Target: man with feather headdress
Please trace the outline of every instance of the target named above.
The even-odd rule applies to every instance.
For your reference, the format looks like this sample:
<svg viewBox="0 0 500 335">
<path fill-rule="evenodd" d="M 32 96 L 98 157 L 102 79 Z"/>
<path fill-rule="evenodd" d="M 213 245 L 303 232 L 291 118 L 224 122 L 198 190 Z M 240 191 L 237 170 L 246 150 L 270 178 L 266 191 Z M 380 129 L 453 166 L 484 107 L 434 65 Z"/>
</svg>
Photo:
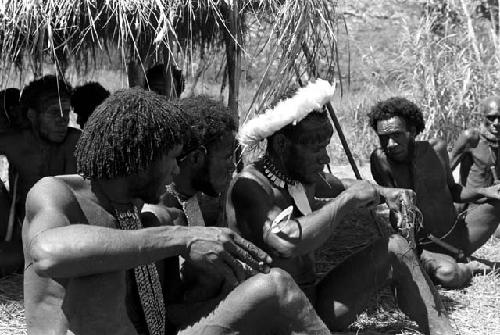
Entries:
<svg viewBox="0 0 500 335">
<path fill-rule="evenodd" d="M 326 81 L 318 79 L 293 95 L 288 94 L 270 109 L 244 125 L 237 136 L 244 151 L 259 145 L 260 141 L 267 139 L 267 146 L 264 156 L 248 166 L 233 180 L 228 193 L 227 209 L 229 226 L 246 238 L 273 256 L 273 265 L 288 271 L 310 299 L 318 314 L 331 330 L 342 330 L 347 328 L 366 305 L 371 295 L 389 282 L 395 287 L 400 308 L 416 322 L 424 334 L 454 334 L 435 289 L 420 267 L 419 261 L 406 240 L 399 235 L 381 238 L 363 250 L 350 257 L 319 281 L 315 273 L 314 252 L 331 237 L 340 221 L 351 211 L 375 207 L 383 196 L 391 209 L 398 209 L 398 202 L 402 189 L 385 189 L 364 181 L 341 180 L 323 172 L 324 166 L 330 162 L 326 148 L 334 131 L 323 106 L 333 98 L 334 88 Z M 328 201 L 320 201 L 315 197 L 332 198 Z"/>
</svg>

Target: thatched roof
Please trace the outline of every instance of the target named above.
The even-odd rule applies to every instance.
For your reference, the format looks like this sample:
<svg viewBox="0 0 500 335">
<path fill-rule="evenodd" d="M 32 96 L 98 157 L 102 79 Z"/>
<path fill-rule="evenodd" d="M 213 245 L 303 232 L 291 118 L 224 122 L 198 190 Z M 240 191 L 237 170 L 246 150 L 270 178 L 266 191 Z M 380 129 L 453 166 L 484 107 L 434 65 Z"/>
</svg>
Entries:
<svg viewBox="0 0 500 335">
<path fill-rule="evenodd" d="M 76 65 L 85 64 L 98 53 L 114 48 L 118 49 L 124 64 L 132 58 L 144 60 L 148 57 L 162 60 L 171 55 L 174 60 L 190 55 L 193 49 L 221 46 L 221 36 L 235 38 L 234 34 L 228 34 L 228 13 L 233 0 L 72 0 L 1 0 L 0 5 L 0 72 L 7 73 L 14 64 L 21 66 L 28 61 L 49 60 L 62 69 L 68 61 Z M 239 18 L 251 17 L 256 25 L 267 26 L 263 43 L 253 50 L 242 49 L 249 59 L 264 51 L 268 56 L 265 72 L 255 98 L 257 105 L 265 101 L 311 68 L 304 57 L 304 40 L 311 54 L 311 59 L 323 78 L 331 79 L 337 70 L 337 46 L 336 33 L 342 21 L 335 11 L 336 3 L 328 0 L 238 0 Z M 271 79 L 275 85 L 269 86 Z"/>
</svg>

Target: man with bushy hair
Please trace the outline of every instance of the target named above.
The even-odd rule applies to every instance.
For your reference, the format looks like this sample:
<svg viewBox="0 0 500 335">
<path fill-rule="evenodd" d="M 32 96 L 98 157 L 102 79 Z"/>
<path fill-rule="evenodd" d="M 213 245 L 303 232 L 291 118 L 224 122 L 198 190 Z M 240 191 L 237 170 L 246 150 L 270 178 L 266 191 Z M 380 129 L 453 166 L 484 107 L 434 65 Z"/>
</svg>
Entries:
<svg viewBox="0 0 500 335">
<path fill-rule="evenodd" d="M 15 189 L 17 194 L 12 200 L 15 204 L 17 222 L 22 222 L 24 217 L 26 196 L 30 188 L 43 177 L 72 173 L 76 173 L 76 161 L 74 155 L 75 146 L 80 134 L 79 130 L 68 126 L 69 121 L 71 88 L 63 79 L 50 75 L 31 81 L 23 90 L 20 99 L 21 112 L 29 121 L 29 128 L 11 131 L 0 134 L 0 153 L 6 156 L 10 165 L 18 174 L 17 183 L 12 179 L 11 190 Z M 22 259 L 20 223 L 14 226 L 12 242 L 16 247 L 3 254 L 2 261 L 11 258 Z"/>
<path fill-rule="evenodd" d="M 159 335 L 177 333 L 170 310 L 170 296 L 177 293 L 169 289 L 170 278 L 178 277 L 177 269 L 169 268 L 162 277 L 162 267 L 154 265 L 179 256 L 194 267 L 210 273 L 216 273 L 233 282 L 234 290 L 210 310 L 211 314 L 205 318 L 193 320 L 193 325 L 178 334 L 277 333 L 311 333 L 324 334 L 321 321 L 310 315 L 310 306 L 305 296 L 301 295 L 291 279 L 281 272 L 269 269 L 270 256 L 228 229 L 212 227 L 189 227 L 173 226 L 171 221 L 174 216 L 166 211 L 157 216 L 141 217 L 138 210 L 143 202 L 157 204 L 166 187 L 179 172 L 177 161 L 182 151 L 188 123 L 182 111 L 159 95 L 139 89 L 128 89 L 116 92 L 103 102 L 90 117 L 77 146 L 76 153 L 79 175 L 66 175 L 41 179 L 30 191 L 26 205 L 27 213 L 23 231 L 23 240 L 26 262 L 24 281 L 24 300 L 29 334 L 140 334 Z M 269 322 L 258 324 L 265 316 Z M 246 281 L 248 271 L 254 275 Z"/>
<path fill-rule="evenodd" d="M 423 114 L 416 104 L 404 98 L 396 97 L 377 103 L 369 113 L 370 124 L 379 137 L 380 145 L 371 155 L 371 170 L 374 178 L 381 186 L 409 188 L 416 192 L 416 203 L 423 216 L 423 228 L 418 232 L 417 242 L 421 251 L 420 259 L 432 279 L 445 287 L 452 288 L 463 287 L 471 278 L 474 273 L 488 270 L 487 266 L 476 261 L 470 261 L 469 256 L 486 242 L 498 226 L 500 211 L 500 185 L 485 187 L 465 187 L 455 182 L 450 167 L 446 142 L 440 139 L 417 141 L 416 137 L 424 128 Z M 473 203 L 479 200 L 482 204 L 461 212 L 456 209 L 454 203 Z"/>
</svg>

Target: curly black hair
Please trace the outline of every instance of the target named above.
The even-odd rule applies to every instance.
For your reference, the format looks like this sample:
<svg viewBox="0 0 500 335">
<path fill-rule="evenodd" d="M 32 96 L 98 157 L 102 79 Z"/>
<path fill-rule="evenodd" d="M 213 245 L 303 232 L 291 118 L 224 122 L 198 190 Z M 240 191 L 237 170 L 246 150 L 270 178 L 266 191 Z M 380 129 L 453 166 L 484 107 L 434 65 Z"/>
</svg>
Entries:
<svg viewBox="0 0 500 335">
<path fill-rule="evenodd" d="M 218 140 L 229 131 L 236 131 L 237 128 L 235 119 L 230 109 L 221 103 L 205 95 L 196 96 L 180 99 L 175 102 L 188 117 L 191 129 L 189 139 L 187 139 L 184 147 L 183 154 L 186 154 L 202 145 L 207 147 Z"/>
<path fill-rule="evenodd" d="M 73 107 L 73 111 L 79 116 L 80 126 L 83 128 L 84 125 L 97 106 L 103 102 L 111 94 L 103 86 L 96 82 L 89 82 L 85 84 L 75 88 L 71 97 L 71 106 Z"/>
<path fill-rule="evenodd" d="M 149 168 L 152 163 L 166 153 L 173 149 L 175 145 L 183 144 L 183 138 L 188 130 L 187 118 L 181 110 L 164 97 L 152 92 L 137 88 L 116 91 L 96 108 L 95 112 L 91 115 L 78 141 L 75 153 L 78 173 L 86 178 L 95 179 L 110 179 L 134 175 Z"/>
<path fill-rule="evenodd" d="M 24 113 L 29 109 L 32 109 L 39 113 L 42 113 L 41 107 L 44 102 L 51 98 L 65 96 L 70 97 L 72 93 L 72 87 L 63 78 L 59 78 L 54 75 L 47 75 L 29 83 L 23 90 L 20 99 L 20 103 Z"/>
<path fill-rule="evenodd" d="M 370 126 L 377 132 L 377 122 L 381 120 L 386 120 L 396 116 L 400 117 L 405 120 L 407 127 L 411 127 L 414 126 L 417 134 L 421 133 L 425 128 L 425 124 L 422 112 L 416 104 L 403 97 L 393 97 L 386 100 L 378 102 L 377 104 L 372 107 L 370 113 L 368 114 Z"/>
</svg>

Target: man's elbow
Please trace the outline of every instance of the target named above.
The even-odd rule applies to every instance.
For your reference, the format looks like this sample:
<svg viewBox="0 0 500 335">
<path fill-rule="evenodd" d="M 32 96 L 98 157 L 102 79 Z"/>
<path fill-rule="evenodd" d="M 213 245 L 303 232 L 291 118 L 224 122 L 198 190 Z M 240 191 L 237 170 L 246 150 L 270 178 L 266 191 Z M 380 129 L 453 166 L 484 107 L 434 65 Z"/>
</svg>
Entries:
<svg viewBox="0 0 500 335">
<path fill-rule="evenodd" d="M 59 257 L 57 257 L 57 248 L 54 244 L 38 240 L 34 242 L 30 247 L 30 255 L 33 261 L 33 268 L 36 274 L 42 277 L 56 277 L 59 261 Z"/>
</svg>

